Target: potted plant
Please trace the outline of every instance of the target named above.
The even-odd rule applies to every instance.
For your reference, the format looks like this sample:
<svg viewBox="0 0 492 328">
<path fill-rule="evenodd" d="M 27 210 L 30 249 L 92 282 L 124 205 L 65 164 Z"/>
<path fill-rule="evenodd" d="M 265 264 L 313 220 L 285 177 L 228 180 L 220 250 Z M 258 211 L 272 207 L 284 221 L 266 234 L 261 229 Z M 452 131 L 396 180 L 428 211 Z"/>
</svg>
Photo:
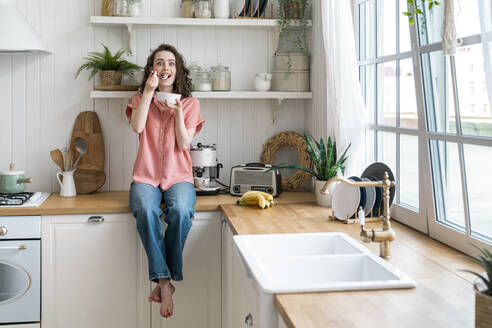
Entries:
<svg viewBox="0 0 492 328">
<path fill-rule="evenodd" d="M 331 202 L 334 188 L 336 184 L 329 185 L 329 194 L 320 194 L 321 189 L 329 179 L 336 175 L 339 169 L 343 175 L 344 174 L 345 168 L 344 164 L 347 159 L 346 154 L 351 145 L 349 145 L 338 159 L 337 158 L 336 142 L 333 142 L 329 136 L 326 145 L 326 147 L 322 137 L 319 142 L 317 142 L 309 135 L 303 134 L 308 147 L 307 152 L 314 165 L 313 170 L 298 164 L 290 163 L 281 163 L 275 166 L 276 169 L 296 169 L 305 171 L 312 175 L 315 183 L 315 195 L 319 206 L 331 206 Z"/>
<path fill-rule="evenodd" d="M 475 257 L 471 257 L 471 259 L 480 265 L 485 269 L 485 272 L 481 274 L 468 270 L 461 270 L 463 271 L 471 273 L 478 277 L 475 281 L 475 327 L 478 328 L 492 327 L 492 255 L 488 250 L 483 247 L 473 245 L 480 250 L 480 254 Z"/>
<path fill-rule="evenodd" d="M 125 50 L 121 49 L 113 56 L 107 46 L 103 44 L 101 45 L 105 48 L 104 52 L 89 52 L 88 57 L 84 58 L 86 62 L 80 66 L 76 73 L 75 80 L 83 70 L 91 70 L 88 80 L 94 77 L 98 72 L 102 86 L 116 85 L 120 85 L 121 83 L 122 74 L 128 74 L 132 70 L 142 70 L 143 68 L 133 63 L 127 61 L 121 58 Z"/>
<path fill-rule="evenodd" d="M 305 18 L 305 12 L 310 0 L 279 0 L 278 3 L 279 6 L 278 10 L 279 16 L 277 20 L 277 23 L 279 27 L 279 43 L 276 51 L 286 53 L 289 55 L 287 63 L 288 71 L 287 78 L 291 72 L 292 62 L 290 55 L 292 53 L 301 53 L 305 55 L 309 55 L 308 48 L 307 25 L 307 21 Z"/>
</svg>

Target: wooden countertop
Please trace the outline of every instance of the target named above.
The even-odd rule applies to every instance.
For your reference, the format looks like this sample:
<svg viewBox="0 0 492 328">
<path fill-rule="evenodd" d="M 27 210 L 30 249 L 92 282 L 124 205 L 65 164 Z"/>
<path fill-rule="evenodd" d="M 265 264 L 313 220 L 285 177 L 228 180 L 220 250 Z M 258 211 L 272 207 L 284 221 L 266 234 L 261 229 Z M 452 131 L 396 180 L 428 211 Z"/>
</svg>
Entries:
<svg viewBox="0 0 492 328">
<path fill-rule="evenodd" d="M 40 215 L 76 214 L 119 213 L 129 213 L 129 191 L 115 191 L 113 192 L 99 192 L 91 194 L 79 195 L 72 197 L 62 197 L 57 193 L 52 193 L 46 201 L 38 207 L 0 207 L 0 216 Z M 219 205 L 224 204 L 235 204 L 239 197 L 221 194 L 216 196 L 198 196 L 197 201 L 194 207 L 196 211 L 210 211 L 219 210 Z M 300 203 L 315 202 L 314 194 L 310 192 L 283 192 L 279 197 L 275 199 L 276 203 Z"/>
<path fill-rule="evenodd" d="M 471 281 L 475 277 L 457 270 L 466 269 L 482 272 L 481 268 L 473 262 L 463 257 L 461 253 L 446 246 L 417 231 L 392 220 L 392 226 L 396 234 L 396 239 L 391 243 L 392 259 L 388 262 L 400 269 L 416 281 L 417 286 L 413 289 L 363 291 L 281 294 L 275 295 L 275 305 L 288 327 L 304 328 L 327 327 L 473 327 L 474 319 L 474 293 Z M 347 234 L 359 241 L 360 226 L 354 224 L 348 225 L 338 221 L 329 221 L 328 217 L 331 210 L 311 204 L 280 204 L 270 209 L 262 210 L 251 207 L 242 207 L 230 205 L 221 206 L 234 233 L 240 234 L 288 233 L 339 231 Z M 379 255 L 379 245 L 375 243 L 362 243 L 375 254 Z M 379 223 L 370 223 L 367 227 L 379 227 Z"/>
</svg>

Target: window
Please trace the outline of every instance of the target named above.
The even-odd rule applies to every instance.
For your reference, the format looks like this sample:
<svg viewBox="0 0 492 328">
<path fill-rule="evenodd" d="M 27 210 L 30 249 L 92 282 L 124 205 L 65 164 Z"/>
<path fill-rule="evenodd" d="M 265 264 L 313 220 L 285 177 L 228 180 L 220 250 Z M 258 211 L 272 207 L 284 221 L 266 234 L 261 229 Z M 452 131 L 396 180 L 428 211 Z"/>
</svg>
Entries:
<svg viewBox="0 0 492 328">
<path fill-rule="evenodd" d="M 477 0 L 467 1 L 466 6 L 461 5 L 456 1 L 455 8 L 460 8 L 456 21 L 457 34 L 463 40 L 454 57 L 443 56 L 441 41 L 444 1 L 431 12 L 425 12 L 426 20 L 425 25 L 420 18 L 414 26 L 409 27 L 408 18 L 400 14 L 406 10 L 407 0 L 357 0 L 355 8 L 358 27 L 358 43 L 360 78 L 367 107 L 371 114 L 371 122 L 367 129 L 368 145 L 367 161 L 383 161 L 394 171 L 397 184 L 397 194 L 392 210 L 393 217 L 467 253 L 474 252 L 467 242 L 471 241 L 476 244 L 492 244 L 492 222 L 490 200 L 492 196 L 492 189 L 488 186 L 492 180 L 492 119 L 487 89 L 480 32 L 480 24 Z"/>
</svg>

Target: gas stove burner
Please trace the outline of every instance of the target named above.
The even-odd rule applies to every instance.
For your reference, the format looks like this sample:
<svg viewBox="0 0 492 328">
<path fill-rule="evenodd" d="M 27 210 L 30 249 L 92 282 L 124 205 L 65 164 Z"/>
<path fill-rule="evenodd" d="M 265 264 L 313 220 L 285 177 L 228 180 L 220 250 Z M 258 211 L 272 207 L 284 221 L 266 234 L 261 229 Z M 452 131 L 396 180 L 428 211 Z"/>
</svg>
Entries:
<svg viewBox="0 0 492 328">
<path fill-rule="evenodd" d="M 32 192 L 23 192 L 19 193 L 9 193 L 11 194 L 0 193 L 0 206 L 5 205 L 20 205 L 24 204 L 27 200 L 33 196 L 35 194 Z"/>
</svg>

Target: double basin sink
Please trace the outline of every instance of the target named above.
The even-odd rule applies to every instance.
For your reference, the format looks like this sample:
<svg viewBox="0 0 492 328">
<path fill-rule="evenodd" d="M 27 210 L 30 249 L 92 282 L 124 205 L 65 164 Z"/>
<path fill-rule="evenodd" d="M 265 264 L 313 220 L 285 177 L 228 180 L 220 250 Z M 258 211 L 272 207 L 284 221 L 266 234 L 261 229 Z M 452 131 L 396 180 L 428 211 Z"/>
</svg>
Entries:
<svg viewBox="0 0 492 328">
<path fill-rule="evenodd" d="M 275 234 L 255 235 L 240 235 L 234 236 L 234 242 L 248 269 L 264 293 L 285 293 L 354 290 L 408 288 L 415 287 L 415 282 L 405 274 L 371 252 L 365 247 L 344 233 L 328 232 L 324 233 Z"/>
</svg>

